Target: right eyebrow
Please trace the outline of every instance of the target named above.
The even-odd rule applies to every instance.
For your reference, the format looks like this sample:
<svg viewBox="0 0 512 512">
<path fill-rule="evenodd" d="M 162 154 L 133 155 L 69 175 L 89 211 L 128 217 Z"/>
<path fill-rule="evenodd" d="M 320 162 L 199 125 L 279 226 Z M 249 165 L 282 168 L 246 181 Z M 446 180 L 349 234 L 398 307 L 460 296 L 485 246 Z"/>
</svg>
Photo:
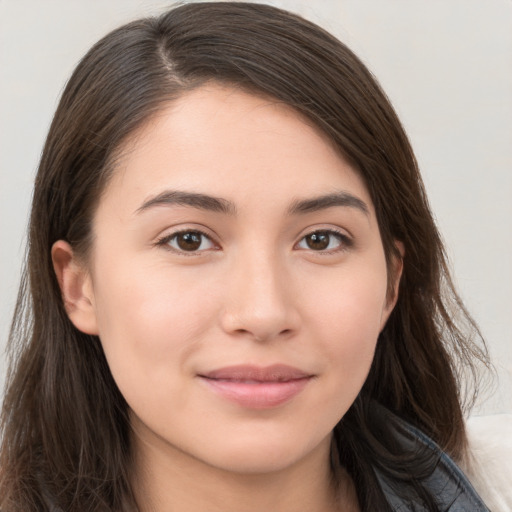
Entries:
<svg viewBox="0 0 512 512">
<path fill-rule="evenodd" d="M 159 194 L 148 199 L 136 210 L 137 214 L 157 206 L 181 205 L 209 211 L 231 215 L 236 215 L 236 207 L 234 203 L 226 199 L 212 196 L 200 193 L 172 190 L 165 190 Z"/>
</svg>

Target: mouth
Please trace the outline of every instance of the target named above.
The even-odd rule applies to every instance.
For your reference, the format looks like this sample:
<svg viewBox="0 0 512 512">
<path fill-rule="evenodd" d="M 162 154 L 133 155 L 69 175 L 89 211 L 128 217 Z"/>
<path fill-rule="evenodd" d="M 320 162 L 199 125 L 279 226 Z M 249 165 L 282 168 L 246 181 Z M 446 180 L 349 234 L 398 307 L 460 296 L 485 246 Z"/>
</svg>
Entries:
<svg viewBox="0 0 512 512">
<path fill-rule="evenodd" d="M 198 376 L 211 390 L 222 397 L 243 407 L 253 409 L 265 409 L 277 407 L 285 404 L 301 392 L 315 376 L 290 366 L 278 364 L 266 367 L 259 367 L 247 365 L 233 366 L 214 370 Z"/>
</svg>

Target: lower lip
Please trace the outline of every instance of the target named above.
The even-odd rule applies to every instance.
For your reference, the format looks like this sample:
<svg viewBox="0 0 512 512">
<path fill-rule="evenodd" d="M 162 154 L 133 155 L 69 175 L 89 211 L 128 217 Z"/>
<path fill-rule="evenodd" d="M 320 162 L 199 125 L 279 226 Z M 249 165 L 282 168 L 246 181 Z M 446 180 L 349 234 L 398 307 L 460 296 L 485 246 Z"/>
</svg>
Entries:
<svg viewBox="0 0 512 512">
<path fill-rule="evenodd" d="M 289 401 L 303 390 L 312 377 L 306 377 L 283 382 L 245 382 L 206 378 L 200 377 L 211 389 L 225 398 L 238 404 L 243 407 L 254 409 L 266 409 L 280 406 Z"/>
</svg>

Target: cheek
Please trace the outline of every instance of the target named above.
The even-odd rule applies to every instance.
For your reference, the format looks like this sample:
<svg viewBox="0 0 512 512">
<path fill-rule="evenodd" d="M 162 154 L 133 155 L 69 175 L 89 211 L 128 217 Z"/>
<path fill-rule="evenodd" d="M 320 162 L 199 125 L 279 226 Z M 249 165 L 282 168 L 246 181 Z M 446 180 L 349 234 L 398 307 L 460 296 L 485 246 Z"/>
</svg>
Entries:
<svg viewBox="0 0 512 512">
<path fill-rule="evenodd" d="M 386 269 L 384 263 L 371 265 L 363 262 L 359 265 L 353 265 L 332 274 L 331 278 L 323 281 L 321 286 L 312 287 L 313 282 L 308 288 L 317 291 L 308 297 L 303 297 L 308 302 L 303 311 L 305 315 L 310 315 L 310 321 L 315 323 L 316 328 L 325 333 L 325 338 L 330 339 L 334 348 L 346 344 L 347 348 L 353 345 L 363 348 L 366 344 L 375 342 L 380 330 L 383 317 L 386 311 L 386 292 L 387 288 Z"/>
<path fill-rule="evenodd" d="M 340 401 L 343 414 L 356 397 L 366 378 L 373 360 L 376 345 L 385 312 L 386 296 L 386 277 L 385 266 L 382 271 L 368 272 L 369 267 L 365 267 L 365 272 L 351 272 L 330 283 L 329 293 L 323 293 L 311 298 L 305 310 L 310 319 L 307 323 L 312 329 L 310 336 L 315 339 L 318 349 L 322 351 L 328 368 L 324 375 L 329 376 L 327 384 L 329 392 L 325 395 Z"/>
<path fill-rule="evenodd" d="M 194 351 L 198 350 L 205 335 L 212 327 L 213 323 L 215 302 L 204 280 L 197 279 L 191 280 L 185 271 L 171 275 L 168 269 L 134 265 L 119 264 L 114 268 L 108 268 L 96 275 L 95 302 L 100 337 L 109 365 L 116 381 L 121 389 L 142 386 L 169 385 L 169 380 L 176 380 L 187 371 L 186 363 Z"/>
</svg>

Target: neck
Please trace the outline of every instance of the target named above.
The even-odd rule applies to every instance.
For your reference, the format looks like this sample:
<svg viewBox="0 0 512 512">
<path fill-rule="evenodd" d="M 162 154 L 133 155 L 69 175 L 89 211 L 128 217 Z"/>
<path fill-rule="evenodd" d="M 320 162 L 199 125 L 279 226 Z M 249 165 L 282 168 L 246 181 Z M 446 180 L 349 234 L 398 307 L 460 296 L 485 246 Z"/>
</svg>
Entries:
<svg viewBox="0 0 512 512">
<path fill-rule="evenodd" d="M 173 447 L 163 450 L 154 443 L 142 440 L 134 434 L 134 468 L 132 481 L 135 497 L 141 512 L 205 512 L 260 512 L 267 509 L 276 512 L 301 512 L 313 510 L 317 512 L 330 512 L 339 511 L 354 512 L 358 510 L 354 486 L 345 471 L 341 470 L 334 486 L 330 466 L 330 439 L 326 439 L 321 449 L 310 454 L 290 467 L 268 473 L 238 473 L 211 466 Z"/>
</svg>

